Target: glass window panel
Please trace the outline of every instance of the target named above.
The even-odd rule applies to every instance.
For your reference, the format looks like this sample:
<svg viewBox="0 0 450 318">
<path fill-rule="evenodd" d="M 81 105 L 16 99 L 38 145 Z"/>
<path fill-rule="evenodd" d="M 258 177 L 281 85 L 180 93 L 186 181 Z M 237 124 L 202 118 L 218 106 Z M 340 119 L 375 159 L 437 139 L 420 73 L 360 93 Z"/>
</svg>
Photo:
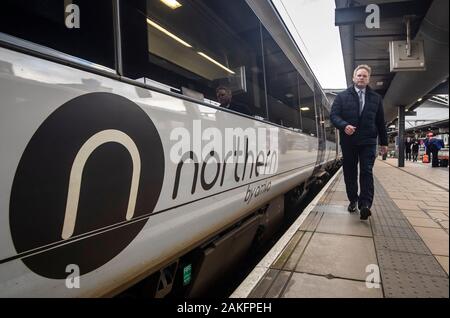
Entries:
<svg viewBox="0 0 450 318">
<path fill-rule="evenodd" d="M 326 139 L 331 142 L 336 142 L 336 133 L 335 129 L 330 120 L 330 114 L 327 108 L 325 106 L 324 108 L 324 115 L 325 123 Z"/>
<path fill-rule="evenodd" d="M 265 28 L 263 28 L 263 36 L 264 58 L 268 108 L 269 108 L 269 120 L 286 127 L 290 127 L 300 129 L 301 125 L 299 110 L 299 99 L 298 72 L 294 67 L 281 49 L 273 39 Z"/>
<path fill-rule="evenodd" d="M 312 89 L 308 86 L 306 82 L 301 79 L 299 87 L 300 95 L 300 107 L 302 126 L 302 131 L 307 134 L 317 136 L 316 123 L 316 118 L 314 98 L 314 93 Z"/>
<path fill-rule="evenodd" d="M 0 32 L 20 38 L 88 61 L 115 69 L 113 14 L 112 1 L 107 0 L 4 0 L 0 2 Z M 66 18 L 70 26 L 76 26 L 76 19 L 72 17 L 78 13 L 72 10 L 66 13 L 67 5 L 76 4 L 79 9 L 79 28 L 68 28 L 66 24 Z"/>
<path fill-rule="evenodd" d="M 318 130 L 319 144 L 320 149 L 324 149 L 325 147 L 325 117 L 324 111 L 323 96 L 321 92 L 320 88 L 316 83 L 314 92 L 315 94 L 314 100 L 315 98 L 317 126 L 321 128 Z"/>
<path fill-rule="evenodd" d="M 182 91 L 198 92 L 207 99 L 216 101 L 216 87 L 225 86 L 232 91 L 232 103 L 249 110 L 250 114 L 266 117 L 266 111 L 260 33 L 260 22 L 244 0 L 234 0 L 231 6 L 227 1 L 215 0 L 183 1 L 181 7 L 171 9 L 159 0 L 148 0 L 146 1 L 122 1 L 126 14 L 121 15 L 123 20 L 137 19 L 141 21 L 125 21 L 124 24 L 128 26 L 123 35 L 124 39 L 125 65 L 125 75 L 132 78 L 142 77 L 151 79 Z M 131 48 L 139 47 L 146 58 L 133 58 L 133 53 L 129 47 L 127 39 L 131 42 Z M 140 33 L 139 40 L 145 42 L 144 49 L 141 44 L 133 43 L 136 39 L 136 33 Z M 142 19 L 145 23 L 145 38 L 142 38 Z M 134 68 L 131 64 L 137 64 Z"/>
</svg>

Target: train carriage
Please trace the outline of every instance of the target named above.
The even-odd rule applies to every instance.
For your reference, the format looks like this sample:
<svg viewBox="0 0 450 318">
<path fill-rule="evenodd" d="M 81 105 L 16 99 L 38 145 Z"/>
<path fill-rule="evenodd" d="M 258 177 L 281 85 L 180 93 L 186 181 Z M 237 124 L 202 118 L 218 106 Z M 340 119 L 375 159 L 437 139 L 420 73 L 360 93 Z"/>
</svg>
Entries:
<svg viewBox="0 0 450 318">
<path fill-rule="evenodd" d="M 37 1 L 8 0 L 1 3 L 0 21 L 0 297 L 89 297 L 114 296 L 140 281 L 147 296 L 162 297 L 174 295 L 194 297 L 204 295 L 218 276 L 231 267 L 258 241 L 267 240 L 283 221 L 285 200 L 299 200 L 317 180 L 334 171 L 339 164 L 337 135 L 329 120 L 330 104 L 270 0 L 209 0 L 161 1 L 157 0 Z M 216 101 L 216 87 L 227 87 L 233 94 L 232 102 L 247 107 L 252 114 L 242 114 L 220 106 Z"/>
</svg>

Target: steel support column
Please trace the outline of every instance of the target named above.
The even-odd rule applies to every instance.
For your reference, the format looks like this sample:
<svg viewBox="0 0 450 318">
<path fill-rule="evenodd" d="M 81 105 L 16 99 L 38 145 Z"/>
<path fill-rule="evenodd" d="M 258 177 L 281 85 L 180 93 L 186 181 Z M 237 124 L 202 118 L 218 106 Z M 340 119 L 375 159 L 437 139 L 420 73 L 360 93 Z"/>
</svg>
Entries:
<svg viewBox="0 0 450 318">
<path fill-rule="evenodd" d="M 405 136 L 404 138 L 405 132 L 405 106 L 399 106 L 398 109 L 398 167 L 404 167 L 405 165 Z"/>
</svg>

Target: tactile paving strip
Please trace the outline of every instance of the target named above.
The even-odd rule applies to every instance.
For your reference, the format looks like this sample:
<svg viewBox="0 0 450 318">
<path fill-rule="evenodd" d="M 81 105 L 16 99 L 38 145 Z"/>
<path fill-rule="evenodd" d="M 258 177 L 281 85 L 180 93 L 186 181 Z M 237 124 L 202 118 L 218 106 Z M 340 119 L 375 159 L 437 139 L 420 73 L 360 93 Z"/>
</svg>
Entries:
<svg viewBox="0 0 450 318">
<path fill-rule="evenodd" d="M 419 240 L 420 236 L 412 229 L 408 227 L 400 227 L 381 225 L 374 223 L 372 223 L 372 227 L 374 235 L 377 236 L 385 236 L 393 238 L 402 238 L 415 239 Z"/>
<path fill-rule="evenodd" d="M 379 182 L 374 178 L 375 191 L 373 215 L 371 222 L 372 230 L 374 234 L 374 241 L 382 279 L 382 286 L 386 298 L 413 297 L 427 298 L 434 297 L 449 297 L 449 287 L 447 275 L 413 228 Z"/>
<path fill-rule="evenodd" d="M 393 252 L 385 249 L 377 251 L 378 257 L 379 266 L 384 269 L 390 269 L 395 270 L 401 272 L 416 273 L 425 275 L 447 277 L 447 275 L 443 272 L 441 267 L 438 263 L 434 256 L 428 255 L 424 255 L 394 251 Z"/>
<path fill-rule="evenodd" d="M 385 219 L 405 219 L 405 216 L 399 211 L 391 211 L 384 207 L 376 206 L 372 208 L 372 212 L 376 212 L 376 214 L 374 213 L 373 214 L 384 218 Z"/>
<path fill-rule="evenodd" d="M 405 252 L 426 255 L 432 255 L 428 248 L 426 246 L 421 240 L 417 240 L 402 238 L 395 238 L 380 236 L 375 236 L 374 239 L 375 245 L 377 249 L 385 249 L 393 251 Z"/>
<path fill-rule="evenodd" d="M 385 297 L 390 298 L 449 298 L 449 286 L 448 279 L 444 279 L 441 277 L 424 275 L 415 273 L 400 272 L 392 270 L 383 270 L 381 274 Z M 390 282 L 387 284 L 383 283 L 385 282 Z"/>
<path fill-rule="evenodd" d="M 398 217 L 399 218 L 388 218 L 383 215 L 380 215 L 376 213 L 373 213 L 373 217 L 371 217 L 371 222 L 378 225 L 378 224 L 382 226 L 392 226 L 399 227 L 410 228 L 410 225 L 406 219 Z"/>
</svg>

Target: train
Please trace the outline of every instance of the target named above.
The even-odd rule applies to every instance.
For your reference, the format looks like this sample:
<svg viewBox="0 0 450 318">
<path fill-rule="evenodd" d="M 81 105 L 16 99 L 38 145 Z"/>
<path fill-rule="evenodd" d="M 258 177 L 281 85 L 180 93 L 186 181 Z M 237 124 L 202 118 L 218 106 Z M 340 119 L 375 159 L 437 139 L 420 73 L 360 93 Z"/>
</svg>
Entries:
<svg viewBox="0 0 450 318">
<path fill-rule="evenodd" d="M 4 0 L 0 16 L 0 297 L 114 297 L 135 286 L 147 297 L 197 297 L 208 294 L 218 277 L 233 266 L 257 244 L 269 240 L 283 222 L 287 202 L 300 200 L 315 186 L 337 170 L 341 163 L 338 135 L 329 120 L 330 102 L 271 0 L 106 0 L 40 1 Z M 226 87 L 232 94 L 231 102 L 248 107 L 252 114 L 242 114 L 217 103 L 217 87 Z"/>
</svg>

